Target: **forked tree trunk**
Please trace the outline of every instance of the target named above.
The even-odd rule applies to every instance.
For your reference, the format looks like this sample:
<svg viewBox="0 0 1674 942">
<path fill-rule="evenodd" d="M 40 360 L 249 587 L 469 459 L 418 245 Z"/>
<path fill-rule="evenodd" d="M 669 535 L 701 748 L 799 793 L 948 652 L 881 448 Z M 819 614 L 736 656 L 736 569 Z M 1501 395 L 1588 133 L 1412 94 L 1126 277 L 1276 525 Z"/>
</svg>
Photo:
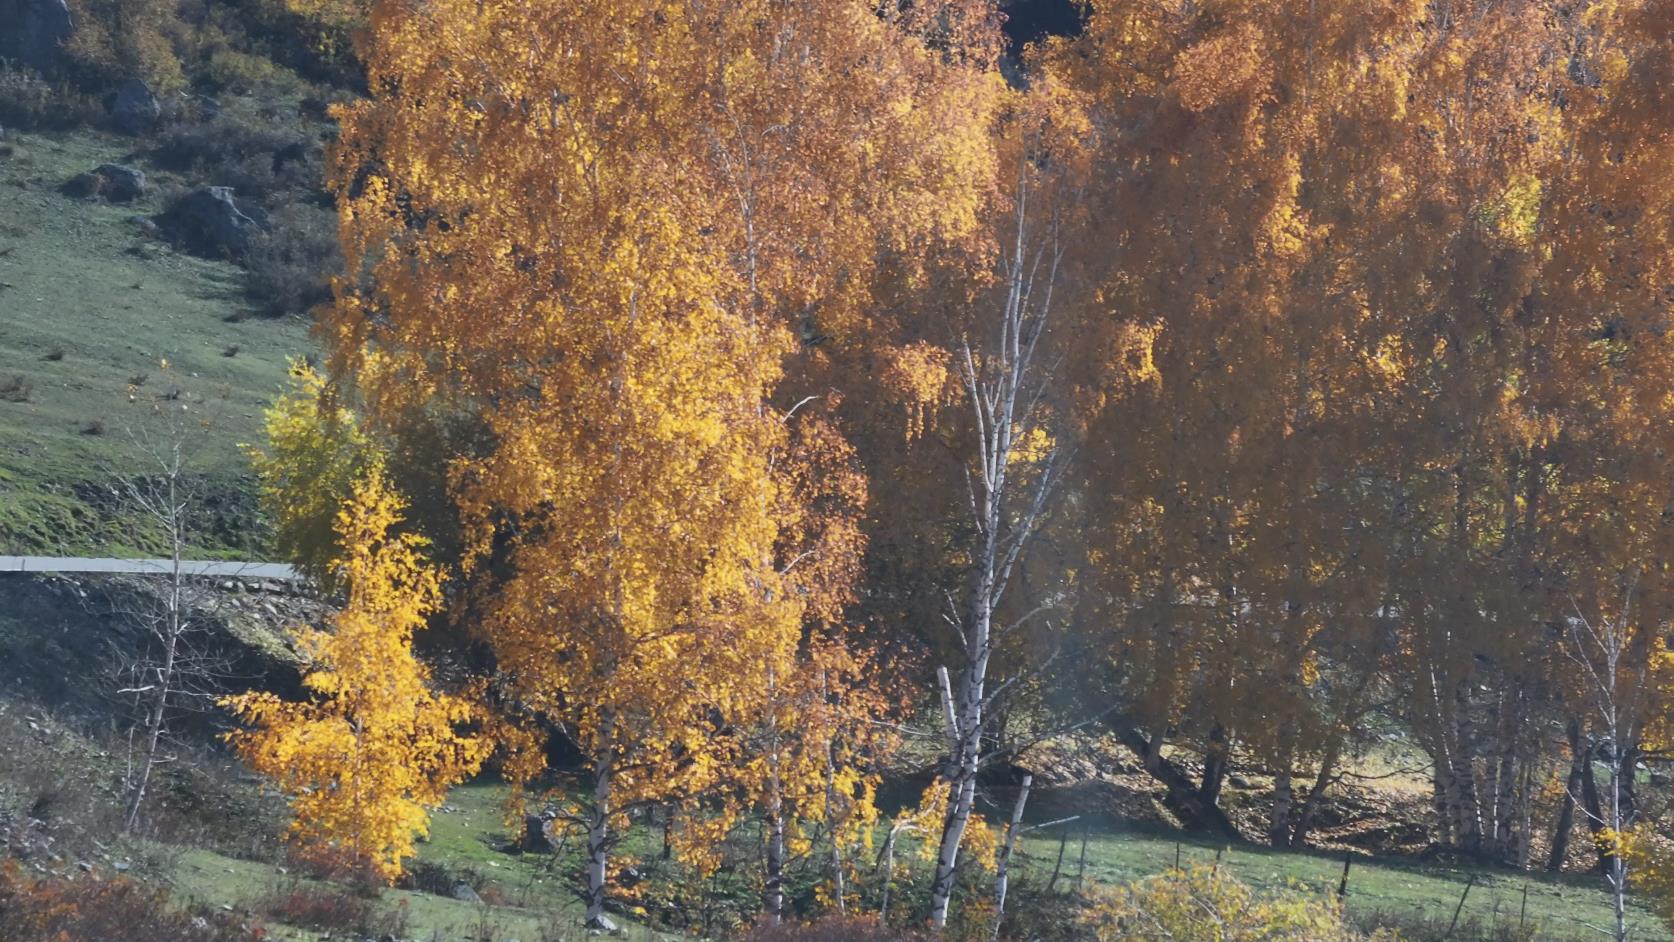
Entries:
<svg viewBox="0 0 1674 942">
<path fill-rule="evenodd" d="M 1225 812 L 1215 803 L 1202 800 L 1199 788 L 1185 771 L 1161 754 L 1162 733 L 1158 731 L 1149 737 L 1118 717 L 1112 721 L 1112 729 L 1119 741 L 1138 757 L 1147 773 L 1166 788 L 1165 804 L 1182 819 L 1184 825 L 1188 830 L 1207 831 L 1221 838 L 1236 842 L 1244 839 Z"/>
<path fill-rule="evenodd" d="M 982 650 L 977 659 L 962 675 L 960 690 L 954 702 L 954 757 L 949 770 L 949 805 L 938 848 L 936 868 L 932 884 L 932 926 L 939 929 L 946 925 L 953 887 L 957 874 L 959 850 L 973 810 L 980 759 L 983 702 L 985 695 L 987 652 Z M 983 618 L 980 635 L 986 649 L 987 623 Z"/>
<path fill-rule="evenodd" d="M 993 620 L 1016 566 L 1040 522 L 1061 471 L 1060 456 L 1054 447 L 1041 462 L 1033 480 L 1021 485 L 1011 479 L 1010 465 L 1019 443 L 1033 433 L 1049 431 L 1043 412 L 1049 376 L 1035 362 L 1038 344 L 1046 334 L 1061 254 L 1055 212 L 1041 235 L 1031 231 L 1030 174 L 1036 169 L 1025 159 L 1019 163 L 1014 213 L 1016 230 L 1002 254 L 999 267 L 1005 293 L 995 322 L 976 326 L 985 341 L 975 350 L 968 338 L 961 344 L 961 378 L 975 424 L 974 451 L 966 467 L 970 520 L 974 532 L 969 583 L 964 604 L 953 614 L 965 660 L 956 685 L 943 679 L 944 710 L 949 736 L 949 756 L 944 770 L 951 792 L 937 851 L 930 906 L 932 929 L 944 929 L 957 872 L 959 852 L 972 812 L 989 708 L 988 672 L 995 642 Z"/>
</svg>

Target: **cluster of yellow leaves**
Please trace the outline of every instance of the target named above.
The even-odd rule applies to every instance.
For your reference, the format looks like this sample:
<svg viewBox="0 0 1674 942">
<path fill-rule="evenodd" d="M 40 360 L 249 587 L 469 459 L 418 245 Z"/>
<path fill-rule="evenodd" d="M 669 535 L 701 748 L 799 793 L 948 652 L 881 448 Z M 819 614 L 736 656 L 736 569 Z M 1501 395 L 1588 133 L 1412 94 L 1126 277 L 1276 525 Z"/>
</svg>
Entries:
<svg viewBox="0 0 1674 942">
<path fill-rule="evenodd" d="M 329 587 L 343 550 L 338 537 L 339 510 L 375 457 L 375 449 L 352 411 L 334 401 L 323 377 L 302 360 L 291 361 L 291 386 L 264 414 L 267 446 L 246 448 L 260 483 L 264 505 L 273 518 L 275 547 L 318 582 Z"/>
<path fill-rule="evenodd" d="M 349 596 L 329 629 L 297 628 L 294 640 L 309 669 L 303 680 L 311 699 L 292 703 L 267 692 L 251 692 L 222 701 L 249 726 L 228 736 L 250 767 L 271 777 L 289 797 L 294 818 L 290 836 L 306 856 L 333 865 L 368 870 L 389 881 L 400 875 L 403 861 L 414 854 L 414 840 L 427 832 L 429 811 L 443 802 L 447 789 L 477 771 L 492 745 L 486 738 L 459 732 L 477 713 L 468 700 L 434 691 L 428 670 L 413 656 L 412 637 L 439 602 L 438 574 L 422 559 L 422 540 L 393 531 L 401 519 L 402 502 L 390 489 L 376 463 L 356 481 L 351 498 L 337 514 L 337 537 L 342 549 L 335 574 Z"/>
<path fill-rule="evenodd" d="M 1666 923 L 1674 926 L 1674 842 L 1651 826 L 1639 826 L 1625 833 L 1604 830 L 1596 837 L 1602 853 L 1620 853 L 1626 862 L 1629 882 L 1635 896 L 1645 901 L 1656 915 Z"/>
<path fill-rule="evenodd" d="M 1303 887 L 1264 895 L 1219 869 L 1201 865 L 1184 870 L 1174 869 L 1123 888 L 1097 892 L 1083 919 L 1090 937 L 1098 942 L 1255 942 L 1282 939 L 1292 942 L 1356 942 L 1360 940 L 1392 942 L 1398 937 L 1386 929 L 1367 937 L 1346 924 L 1339 904 Z"/>
</svg>

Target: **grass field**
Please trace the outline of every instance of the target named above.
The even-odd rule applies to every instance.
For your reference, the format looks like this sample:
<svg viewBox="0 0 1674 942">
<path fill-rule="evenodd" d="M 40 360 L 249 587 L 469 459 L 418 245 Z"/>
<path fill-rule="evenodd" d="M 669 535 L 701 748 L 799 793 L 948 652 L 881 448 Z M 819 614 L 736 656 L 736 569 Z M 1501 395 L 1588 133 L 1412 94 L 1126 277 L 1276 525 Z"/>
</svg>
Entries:
<svg viewBox="0 0 1674 942">
<path fill-rule="evenodd" d="M 1609 900 L 1596 878 L 1585 875 L 1557 878 L 1508 871 L 1356 857 L 1350 869 L 1346 908 L 1356 921 L 1446 928 L 1469 883 L 1455 938 L 1463 940 L 1515 938 L 1553 942 L 1596 938 L 1610 919 Z M 446 810 L 434 817 L 431 838 L 421 847 L 420 862 L 439 865 L 490 888 L 497 905 L 476 905 L 422 893 L 388 891 L 379 905 L 407 908 L 412 937 L 472 938 L 473 926 L 494 925 L 496 939 L 539 939 L 539 933 L 573 929 L 579 920 L 579 906 L 571 889 L 571 872 L 548 857 L 505 852 L 510 839 L 500 820 L 505 787 L 479 783 L 454 790 Z M 1114 886 L 1165 871 L 1175 865 L 1218 864 L 1259 889 L 1297 888 L 1321 894 L 1335 893 L 1344 870 L 1341 856 L 1273 851 L 1251 846 L 1226 848 L 1149 833 L 1092 830 L 1087 843 L 1085 887 Z M 285 879 L 270 867 L 195 850 L 181 854 L 176 870 L 176 890 L 201 901 L 247 906 Z M 1039 888 L 1046 883 L 1058 859 L 1059 830 L 1040 831 L 1023 845 L 1018 886 Z M 1057 888 L 1071 887 L 1079 870 L 1081 829 L 1071 824 Z M 1668 940 L 1672 936 L 1637 903 L 1632 908 L 1633 939 Z M 629 924 L 627 938 L 662 938 L 657 933 Z M 650 835 L 637 835 L 628 850 L 651 851 Z"/>
<path fill-rule="evenodd" d="M 0 157 L 0 552 L 119 555 L 156 549 L 108 497 L 108 469 L 130 474 L 141 464 L 134 437 L 162 432 L 155 408 L 190 400 L 194 419 L 192 470 L 202 477 L 213 518 L 199 539 L 204 549 L 229 554 L 250 551 L 259 531 L 251 525 L 249 474 L 238 445 L 257 440 L 260 412 L 283 382 L 288 357 L 310 349 L 302 320 L 252 318 L 239 268 L 187 256 L 146 237 L 131 217 L 160 210 L 159 185 L 139 203 L 123 206 L 68 197 L 57 190 L 64 181 L 101 163 L 123 160 L 134 141 L 90 131 L 49 137 L 12 132 L 6 137 L 9 154 Z M 175 388 L 182 399 L 158 401 Z M 173 182 L 166 175 L 152 181 L 165 188 Z"/>
<path fill-rule="evenodd" d="M 1523 927 L 1515 938 L 1580 940 L 1600 937 L 1596 928 L 1611 924 L 1611 904 L 1599 878 L 1587 874 L 1559 878 L 1496 869 L 1433 865 L 1388 858 L 1356 857 L 1351 865 L 1345 907 L 1359 922 L 1374 916 L 1446 926 L 1473 876 L 1474 880 L 1460 916 L 1460 925 L 1472 930 L 1460 938 L 1498 938 L 1490 933 L 1505 927 Z M 1343 857 L 1323 854 L 1280 852 L 1254 846 L 1220 847 L 1149 834 L 1093 831 L 1088 842 L 1086 879 L 1101 884 L 1116 884 L 1158 873 L 1174 865 L 1177 851 L 1182 865 L 1213 864 L 1219 853 L 1222 866 L 1253 886 L 1270 889 L 1296 885 L 1322 894 L 1335 893 L 1343 874 Z M 1057 857 L 1058 834 L 1038 835 L 1027 848 L 1026 873 L 1038 884 L 1046 881 Z M 1664 940 L 1674 938 L 1643 906 L 1631 905 L 1635 939 Z M 1079 831 L 1068 841 L 1064 868 L 1073 879 L 1079 859 Z"/>
<path fill-rule="evenodd" d="M 537 942 L 586 937 L 580 929 L 581 905 L 569 886 L 569 873 L 555 868 L 550 857 L 506 853 L 501 810 L 507 789 L 492 785 L 470 785 L 455 790 L 444 810 L 433 817 L 431 838 L 421 846 L 418 865 L 436 865 L 482 889 L 486 902 L 470 903 L 435 894 L 396 889 L 383 892 L 375 906 L 385 915 L 404 910 L 403 938 Z M 179 851 L 172 865 L 173 889 L 181 900 L 253 910 L 275 889 L 297 879 L 269 865 L 228 857 L 198 849 Z M 624 939 L 637 942 L 675 938 L 618 917 Z M 293 927 L 273 926 L 275 939 L 315 940 L 318 934 Z"/>
</svg>

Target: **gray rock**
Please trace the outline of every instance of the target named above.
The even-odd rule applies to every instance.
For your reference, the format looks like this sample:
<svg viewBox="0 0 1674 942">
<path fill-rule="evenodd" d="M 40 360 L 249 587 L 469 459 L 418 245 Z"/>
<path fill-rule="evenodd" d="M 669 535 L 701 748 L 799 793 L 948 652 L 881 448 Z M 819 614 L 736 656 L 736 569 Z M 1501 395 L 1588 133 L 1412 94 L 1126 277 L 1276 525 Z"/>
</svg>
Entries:
<svg viewBox="0 0 1674 942">
<path fill-rule="evenodd" d="M 54 68 L 62 58 L 62 43 L 72 34 L 73 22 L 66 0 L 0 0 L 0 57 L 43 72 Z"/>
<path fill-rule="evenodd" d="M 248 252 L 254 240 L 268 228 L 265 213 L 248 213 L 237 204 L 230 187 L 208 187 L 188 193 L 157 219 L 159 226 L 172 239 L 193 253 L 213 258 L 241 257 Z"/>
<path fill-rule="evenodd" d="M 146 175 L 137 169 L 123 165 L 107 163 L 99 166 L 91 172 L 100 180 L 100 194 L 112 202 L 128 202 L 143 195 L 147 187 Z"/>
<path fill-rule="evenodd" d="M 154 130 L 161 118 L 161 104 L 147 84 L 139 79 L 128 79 L 119 86 L 110 101 L 109 110 L 113 125 L 122 132 L 136 135 Z"/>
<path fill-rule="evenodd" d="M 452 894 L 454 899 L 470 903 L 480 903 L 482 900 L 475 890 L 469 885 L 465 883 L 458 883 L 453 887 Z"/>
</svg>

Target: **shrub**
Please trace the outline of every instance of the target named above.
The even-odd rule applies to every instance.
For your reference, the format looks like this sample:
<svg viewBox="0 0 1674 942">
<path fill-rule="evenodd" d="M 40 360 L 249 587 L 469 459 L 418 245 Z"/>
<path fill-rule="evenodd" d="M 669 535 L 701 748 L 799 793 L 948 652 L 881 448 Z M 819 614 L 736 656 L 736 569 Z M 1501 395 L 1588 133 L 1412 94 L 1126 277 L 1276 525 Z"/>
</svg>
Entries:
<svg viewBox="0 0 1674 942">
<path fill-rule="evenodd" d="M 203 70 L 204 79 L 217 90 L 228 90 L 243 94 L 259 90 L 269 90 L 281 93 L 300 93 L 307 84 L 293 71 L 277 64 L 270 59 L 222 46 L 210 52 Z"/>
<path fill-rule="evenodd" d="M 1263 942 L 1282 939 L 1292 942 L 1352 942 L 1367 938 L 1346 924 L 1336 901 L 1297 889 L 1266 894 L 1259 893 L 1226 872 L 1196 866 L 1189 870 L 1173 870 L 1095 896 L 1083 919 L 1091 938 L 1104 942 L 1150 942 L 1155 939 L 1176 942 Z M 1389 941 L 1394 937 L 1379 933 L 1369 938 Z"/>
<path fill-rule="evenodd" d="M 32 384 L 25 376 L 14 374 L 0 377 L 0 401 L 15 402 L 28 402 L 32 394 Z"/>
<path fill-rule="evenodd" d="M 331 278 L 341 270 L 343 262 L 337 237 L 337 218 L 335 213 L 312 206 L 296 205 L 279 209 L 271 217 L 272 231 L 256 240 L 244 261 L 247 272 L 247 293 L 269 315 L 301 313 L 331 299 Z"/>
<path fill-rule="evenodd" d="M 295 883 L 277 890 L 256 907 L 264 914 L 276 920 L 296 927 L 374 935 L 374 901 L 368 897 L 345 891 Z"/>
<path fill-rule="evenodd" d="M 62 86 L 51 83 L 33 73 L 0 64 L 0 125 L 36 130 L 60 130 L 96 122 L 104 112 L 93 98 Z"/>
<path fill-rule="evenodd" d="M 26 876 L 14 861 L 0 865 L 0 942 L 61 942 L 65 940 L 122 940 L 126 942 L 246 942 L 261 938 L 261 930 L 240 926 L 227 915 L 215 913 L 190 914 L 170 907 L 165 893 L 126 879 L 109 880 L 44 878 L 36 879 Z"/>
<path fill-rule="evenodd" d="M 83 84 L 88 87 L 107 87 L 127 78 L 143 79 L 159 96 L 171 95 L 187 85 L 180 50 L 189 43 L 190 29 L 180 20 L 178 4 L 141 0 L 70 0 L 69 4 L 76 27 L 64 48 Z"/>
<path fill-rule="evenodd" d="M 252 123 L 236 115 L 224 114 L 204 123 L 174 125 L 162 132 L 149 156 L 161 167 L 200 178 L 209 184 L 231 186 L 243 197 L 264 200 L 281 190 L 317 188 L 320 175 L 319 149 L 304 138 Z"/>
<path fill-rule="evenodd" d="M 809 923 L 786 922 L 776 926 L 766 923 L 757 926 L 746 938 L 748 942 L 914 942 L 925 938 L 922 934 L 886 926 L 874 918 L 858 917 L 832 917 Z"/>
</svg>

